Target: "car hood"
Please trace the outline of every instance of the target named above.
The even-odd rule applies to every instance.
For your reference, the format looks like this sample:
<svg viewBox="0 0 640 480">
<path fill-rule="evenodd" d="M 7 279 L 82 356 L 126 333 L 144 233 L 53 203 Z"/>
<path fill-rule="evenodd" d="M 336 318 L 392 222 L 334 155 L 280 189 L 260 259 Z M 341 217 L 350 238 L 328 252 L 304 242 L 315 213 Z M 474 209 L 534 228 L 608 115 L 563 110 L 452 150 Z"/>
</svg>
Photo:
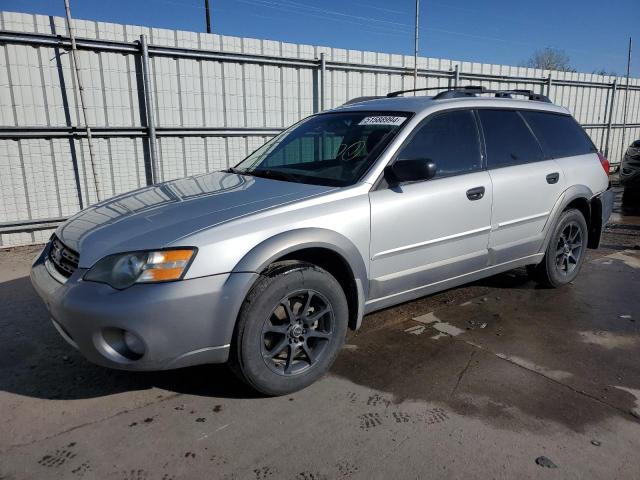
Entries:
<svg viewBox="0 0 640 480">
<path fill-rule="evenodd" d="M 56 234 L 66 246 L 80 253 L 80 268 L 88 268 L 104 256 L 115 253 L 165 247 L 190 234 L 234 219 L 329 191 L 336 187 L 321 186 L 288 182 L 221 172 L 212 172 L 207 174 L 180 179 L 136 190 L 96 204 L 78 213 L 58 228 Z"/>
</svg>

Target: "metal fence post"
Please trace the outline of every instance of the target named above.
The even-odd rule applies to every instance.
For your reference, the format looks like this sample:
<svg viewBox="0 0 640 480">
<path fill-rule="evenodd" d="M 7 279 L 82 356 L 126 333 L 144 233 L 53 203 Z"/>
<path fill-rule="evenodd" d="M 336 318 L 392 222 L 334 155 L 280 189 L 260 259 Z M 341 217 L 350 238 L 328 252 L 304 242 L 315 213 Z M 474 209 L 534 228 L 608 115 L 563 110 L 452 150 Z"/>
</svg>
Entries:
<svg viewBox="0 0 640 480">
<path fill-rule="evenodd" d="M 622 137 L 621 139 L 622 151 L 622 158 L 620 160 L 620 163 L 624 157 L 626 145 L 626 137 L 627 115 L 629 92 L 629 87 L 630 71 L 632 48 L 632 38 L 630 37 L 629 39 L 628 56 L 626 76 L 626 86 L 623 107 Z"/>
<path fill-rule="evenodd" d="M 549 99 L 552 85 L 552 77 L 550 72 L 549 75 L 547 79 L 547 86 L 546 84 L 547 90 L 546 95 Z"/>
<path fill-rule="evenodd" d="M 611 85 L 611 100 L 609 106 L 609 116 L 607 124 L 607 129 L 605 147 L 604 153 L 605 157 L 609 158 L 609 154 L 610 140 L 612 125 L 615 102 L 615 99 L 617 87 L 617 77 Z"/>
<path fill-rule="evenodd" d="M 326 75 L 326 59 L 325 54 L 323 51 L 320 55 L 320 103 L 319 107 L 321 112 L 325 110 L 325 97 Z"/>
<path fill-rule="evenodd" d="M 456 64 L 454 68 L 454 88 L 457 88 L 459 85 L 460 77 L 459 64 Z"/>
<path fill-rule="evenodd" d="M 100 188 L 100 182 L 97 175 L 97 168 L 92 138 L 92 132 L 88 122 L 87 105 L 85 97 L 85 92 L 80 71 L 79 58 L 77 54 L 77 48 L 74 31 L 71 21 L 71 12 L 68 0 L 64 1 L 65 6 L 67 30 L 71 43 L 71 67 L 75 75 L 79 93 L 85 130 L 87 139 L 87 144 L 89 152 L 91 172 L 92 173 L 94 186 L 96 193 L 96 198 L 99 203 L 102 200 Z"/>
<path fill-rule="evenodd" d="M 152 183 L 155 184 L 158 180 L 158 171 L 156 145 L 155 110 L 154 111 L 153 94 L 151 88 L 148 45 L 147 46 L 146 35 L 140 35 L 140 43 L 142 58 L 142 66 L 144 89 L 145 106 L 148 136 L 150 161 L 151 165 Z"/>
</svg>

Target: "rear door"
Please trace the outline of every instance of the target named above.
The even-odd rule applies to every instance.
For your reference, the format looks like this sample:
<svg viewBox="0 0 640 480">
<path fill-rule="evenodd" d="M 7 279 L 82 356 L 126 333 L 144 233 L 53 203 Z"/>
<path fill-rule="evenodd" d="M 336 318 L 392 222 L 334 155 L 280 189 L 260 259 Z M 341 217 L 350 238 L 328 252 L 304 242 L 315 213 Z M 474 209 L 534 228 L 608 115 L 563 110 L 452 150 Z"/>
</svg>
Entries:
<svg viewBox="0 0 640 480">
<path fill-rule="evenodd" d="M 394 187 L 384 186 L 370 193 L 371 215 L 371 298 L 389 297 L 483 268 L 487 265 L 487 246 L 490 227 L 491 205 L 491 187 L 489 175 L 482 167 L 479 133 L 474 113 L 470 110 L 456 110 L 435 114 L 424 121 L 414 132 L 395 157 L 403 159 L 429 159 L 436 164 L 436 176 L 429 180 L 409 183 Z"/>
<path fill-rule="evenodd" d="M 542 244 L 544 227 L 556 202 L 564 189 L 565 179 L 560 167 L 554 159 L 545 159 L 541 146 L 520 113 L 516 110 L 496 109 L 479 109 L 478 113 L 481 123 L 485 144 L 488 170 L 493 186 L 493 203 L 489 244 L 489 251 L 494 265 L 535 254 Z"/>
<path fill-rule="evenodd" d="M 571 115 L 550 112 L 534 111 L 523 111 L 522 115 L 538 139 L 547 158 L 552 158 L 558 163 L 564 175 L 567 188 L 574 185 L 581 185 L 589 187 L 594 195 L 608 188 L 608 177 L 604 172 L 598 156 L 596 147 L 583 129 Z"/>
</svg>

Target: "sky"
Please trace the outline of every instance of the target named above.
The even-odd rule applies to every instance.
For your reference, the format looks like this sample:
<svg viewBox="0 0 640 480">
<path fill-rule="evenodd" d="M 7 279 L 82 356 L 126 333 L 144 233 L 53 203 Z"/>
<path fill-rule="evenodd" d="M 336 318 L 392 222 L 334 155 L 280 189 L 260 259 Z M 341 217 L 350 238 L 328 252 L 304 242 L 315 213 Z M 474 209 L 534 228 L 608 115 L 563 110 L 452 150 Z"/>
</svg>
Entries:
<svg viewBox="0 0 640 480">
<path fill-rule="evenodd" d="M 625 75 L 629 37 L 634 36 L 631 76 L 640 77 L 640 0 L 540 0 L 525 2 L 514 0 L 437 1 L 420 0 L 420 55 L 464 61 L 513 65 L 523 65 L 535 50 L 546 47 L 563 49 L 570 58 L 572 66 L 582 72 L 604 71 Z M 213 33 L 390 53 L 413 54 L 415 0 L 210 0 Z M 205 31 L 204 0 L 70 0 L 74 18 L 195 31 Z M 64 0 L 0 0 L 0 10 L 64 16 Z"/>
</svg>

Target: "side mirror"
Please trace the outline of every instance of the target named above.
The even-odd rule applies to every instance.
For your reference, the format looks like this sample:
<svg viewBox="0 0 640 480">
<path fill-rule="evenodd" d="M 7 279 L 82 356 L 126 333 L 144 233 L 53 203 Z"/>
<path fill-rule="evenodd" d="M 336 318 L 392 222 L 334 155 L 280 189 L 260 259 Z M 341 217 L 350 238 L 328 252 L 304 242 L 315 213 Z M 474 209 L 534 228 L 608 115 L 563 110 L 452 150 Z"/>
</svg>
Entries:
<svg viewBox="0 0 640 480">
<path fill-rule="evenodd" d="M 385 177 L 390 185 L 397 185 L 404 182 L 428 180 L 434 177 L 436 173 L 436 167 L 435 163 L 428 159 L 410 159 L 402 160 L 400 159 L 385 168 Z"/>
</svg>

